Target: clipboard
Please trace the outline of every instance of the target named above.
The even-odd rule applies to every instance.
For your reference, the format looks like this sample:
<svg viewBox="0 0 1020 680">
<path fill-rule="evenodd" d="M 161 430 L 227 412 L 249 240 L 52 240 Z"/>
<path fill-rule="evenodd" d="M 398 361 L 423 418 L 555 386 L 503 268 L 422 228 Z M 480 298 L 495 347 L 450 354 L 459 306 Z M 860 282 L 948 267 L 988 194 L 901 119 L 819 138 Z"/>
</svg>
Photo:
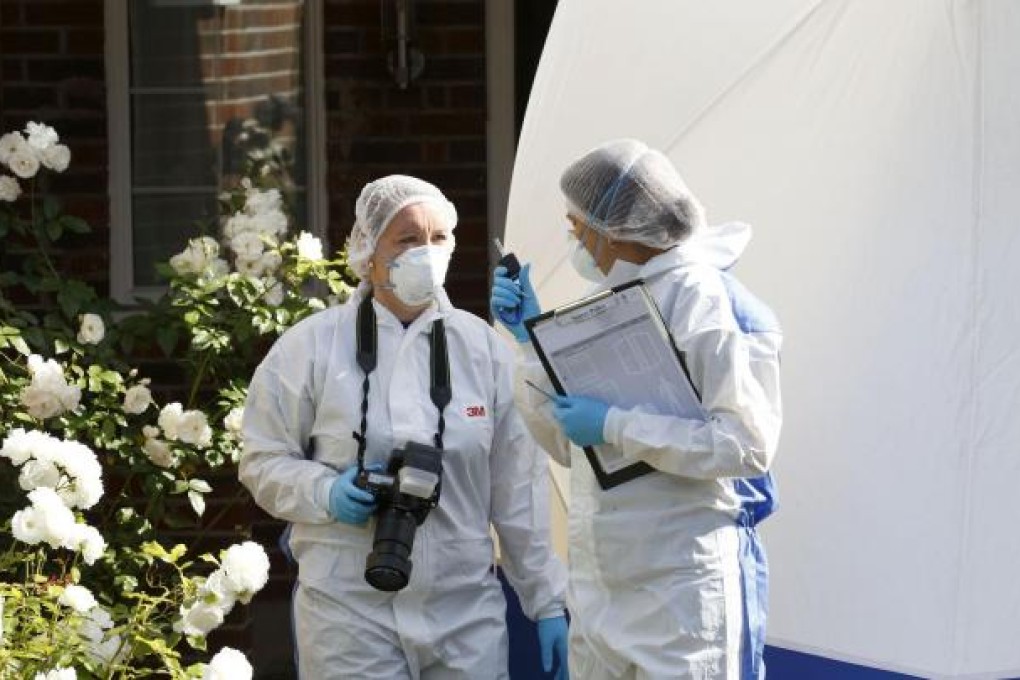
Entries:
<svg viewBox="0 0 1020 680">
<path fill-rule="evenodd" d="M 703 420 L 707 418 L 684 361 L 654 299 L 641 280 L 634 280 L 526 320 L 524 324 L 539 358 L 556 392 L 561 395 L 575 394 L 595 397 L 616 406 Z M 602 489 L 609 489 L 653 471 L 647 463 L 629 461 L 608 446 L 589 447 L 583 449 Z"/>
</svg>

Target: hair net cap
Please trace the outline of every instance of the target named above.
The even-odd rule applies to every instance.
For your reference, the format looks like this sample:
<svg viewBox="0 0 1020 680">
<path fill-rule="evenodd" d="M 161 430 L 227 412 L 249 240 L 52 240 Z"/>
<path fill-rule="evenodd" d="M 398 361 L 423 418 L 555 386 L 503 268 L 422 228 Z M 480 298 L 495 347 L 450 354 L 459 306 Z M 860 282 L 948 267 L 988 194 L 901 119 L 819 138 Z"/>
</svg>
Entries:
<svg viewBox="0 0 1020 680">
<path fill-rule="evenodd" d="M 360 279 L 368 279 L 368 264 L 384 231 L 400 210 L 413 204 L 426 203 L 433 207 L 451 230 L 457 225 L 457 213 L 455 207 L 437 187 L 423 180 L 408 175 L 390 175 L 373 181 L 365 185 L 356 201 L 355 210 L 356 219 L 347 243 L 348 265 Z"/>
<path fill-rule="evenodd" d="M 672 247 L 703 226 L 705 221 L 703 209 L 669 159 L 663 154 L 634 139 L 620 139 L 605 143 L 587 153 L 567 167 L 560 178 L 560 185 L 570 208 L 592 228 L 614 239 L 636 242 L 658 248 Z"/>
</svg>

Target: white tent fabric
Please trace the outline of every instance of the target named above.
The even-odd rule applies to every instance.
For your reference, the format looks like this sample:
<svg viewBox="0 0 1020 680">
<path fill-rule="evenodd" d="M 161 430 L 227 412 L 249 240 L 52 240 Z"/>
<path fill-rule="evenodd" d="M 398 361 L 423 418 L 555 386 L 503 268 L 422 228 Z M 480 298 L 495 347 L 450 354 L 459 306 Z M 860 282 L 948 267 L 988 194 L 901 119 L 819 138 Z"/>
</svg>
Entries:
<svg viewBox="0 0 1020 680">
<path fill-rule="evenodd" d="M 772 565 L 770 644 L 927 677 L 959 678 L 1020 676 L 1020 532 L 1013 530 L 1015 483 L 1020 476 L 1020 157 L 1020 0 L 658 0 L 560 0 L 531 96 L 514 173 L 505 240 L 521 259 L 532 261 L 541 298 L 546 308 L 577 296 L 583 285 L 567 264 L 565 208 L 557 187 L 565 164 L 604 140 L 634 136 L 668 153 L 716 223 L 739 218 L 755 225 L 755 237 L 736 274 L 777 310 L 786 332 L 783 373 L 786 421 L 776 468 L 780 489 L 780 512 L 763 527 Z"/>
</svg>

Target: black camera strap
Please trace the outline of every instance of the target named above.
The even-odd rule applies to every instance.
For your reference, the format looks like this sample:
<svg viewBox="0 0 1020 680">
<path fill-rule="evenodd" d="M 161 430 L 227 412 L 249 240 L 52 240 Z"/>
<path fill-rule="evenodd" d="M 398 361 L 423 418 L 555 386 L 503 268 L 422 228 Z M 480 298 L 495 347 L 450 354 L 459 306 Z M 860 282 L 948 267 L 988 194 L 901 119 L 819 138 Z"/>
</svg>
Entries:
<svg viewBox="0 0 1020 680">
<path fill-rule="evenodd" d="M 358 309 L 356 336 L 356 360 L 363 373 L 360 432 L 352 433 L 358 443 L 357 462 L 359 471 L 364 469 L 364 456 L 367 445 L 367 422 L 369 383 L 369 377 L 377 365 L 377 355 L 378 337 L 377 324 L 371 294 L 367 294 Z M 430 397 L 439 412 L 437 431 L 434 438 L 436 448 L 443 450 L 443 436 L 445 429 L 444 409 L 452 399 L 452 393 L 448 349 L 444 323 L 441 318 L 435 320 L 432 324 L 429 336 L 430 354 Z"/>
</svg>

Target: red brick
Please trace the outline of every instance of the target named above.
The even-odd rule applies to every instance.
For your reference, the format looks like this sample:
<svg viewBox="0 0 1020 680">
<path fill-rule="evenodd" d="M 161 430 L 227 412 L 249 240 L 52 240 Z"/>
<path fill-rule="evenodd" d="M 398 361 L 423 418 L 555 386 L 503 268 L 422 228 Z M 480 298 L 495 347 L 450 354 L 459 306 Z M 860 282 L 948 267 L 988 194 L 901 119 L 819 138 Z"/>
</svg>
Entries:
<svg viewBox="0 0 1020 680">
<path fill-rule="evenodd" d="M 58 102 L 57 92 L 52 86 L 34 86 L 28 84 L 16 86 L 5 86 L 3 93 L 5 107 L 13 110 L 24 111 L 47 107 L 55 107 Z"/>
<path fill-rule="evenodd" d="M 32 81 L 49 82 L 59 81 L 71 78 L 88 78 L 98 80 L 105 80 L 104 63 L 102 59 L 80 58 L 71 60 L 59 59 L 37 59 L 26 59 L 26 64 L 28 69 L 27 78 Z"/>
<path fill-rule="evenodd" d="M 414 134 L 425 134 L 468 135 L 485 133 L 485 120 L 482 116 L 459 113 L 424 113 L 409 119 L 409 133 Z"/>
<path fill-rule="evenodd" d="M 327 26 L 362 26 L 373 27 L 378 26 L 380 19 L 380 4 L 374 0 L 364 0 L 355 2 L 331 0 L 326 0 L 324 8 L 324 21 Z"/>
<path fill-rule="evenodd" d="M 440 0 L 420 0 L 416 5 L 416 21 L 422 26 L 484 25 L 484 3 L 480 2 L 465 3 Z"/>
<path fill-rule="evenodd" d="M 478 85 L 470 84 L 468 85 L 453 85 L 449 86 L 449 105 L 453 108 L 465 108 L 484 109 L 486 106 L 486 93 L 484 85 Z"/>
<path fill-rule="evenodd" d="M 485 75 L 485 57 L 445 56 L 427 58 L 421 77 L 425 80 L 482 80 Z"/>
<path fill-rule="evenodd" d="M 68 54 L 77 55 L 104 55 L 104 31 L 100 29 L 75 28 L 67 30 L 66 39 L 66 50 Z"/>
</svg>

